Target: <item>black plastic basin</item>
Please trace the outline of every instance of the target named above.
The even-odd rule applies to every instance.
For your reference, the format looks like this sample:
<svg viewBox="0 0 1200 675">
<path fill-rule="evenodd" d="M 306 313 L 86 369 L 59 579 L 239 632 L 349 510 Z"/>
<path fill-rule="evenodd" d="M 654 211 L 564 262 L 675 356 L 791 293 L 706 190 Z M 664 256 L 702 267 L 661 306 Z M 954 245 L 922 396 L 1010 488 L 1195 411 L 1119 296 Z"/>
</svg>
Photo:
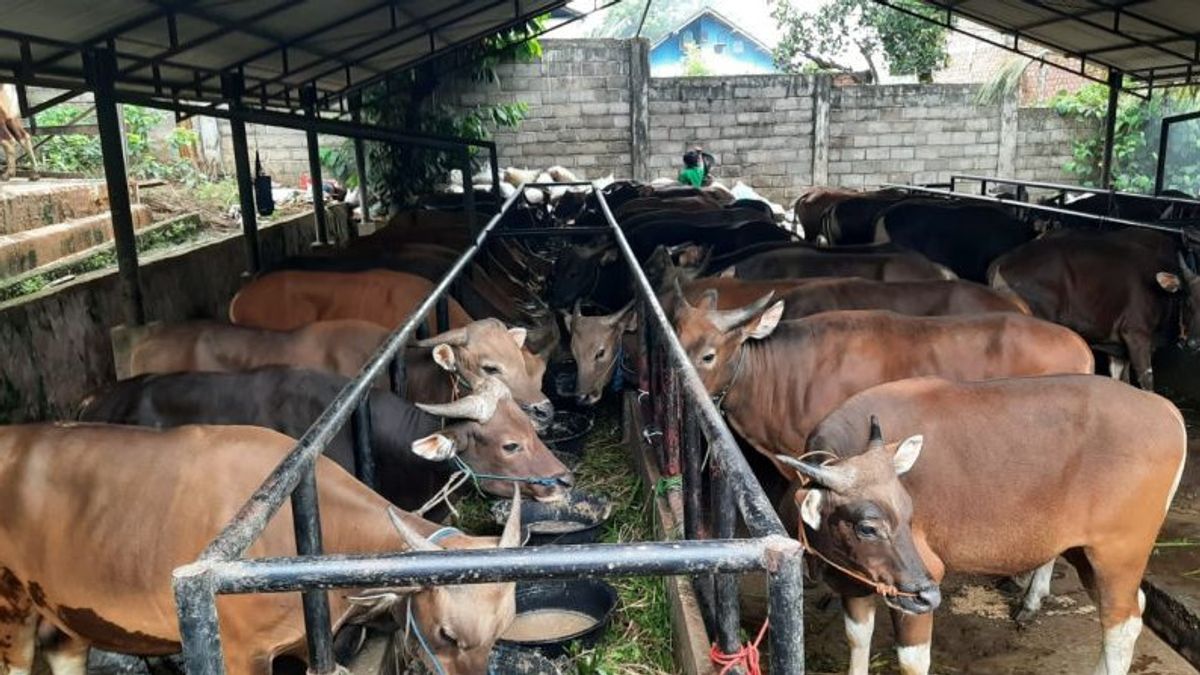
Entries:
<svg viewBox="0 0 1200 675">
<path fill-rule="evenodd" d="M 573 488 L 564 500 L 553 502 L 522 501 L 521 523 L 529 545 L 593 543 L 598 540 L 604 524 L 610 516 L 612 508 L 608 498 Z M 499 500 L 493 502 L 490 508 L 494 520 L 499 524 L 506 523 L 512 501 Z"/>
<path fill-rule="evenodd" d="M 492 650 L 489 660 L 489 675 L 565 675 L 566 671 L 558 667 L 556 663 L 536 650 L 509 644 L 499 643 Z"/>
<path fill-rule="evenodd" d="M 549 425 L 539 435 L 545 444 L 556 454 L 574 456 L 568 459 L 582 458 L 584 443 L 594 424 L 593 416 L 588 413 L 565 410 L 556 410 L 553 418 Z"/>
<path fill-rule="evenodd" d="M 518 582 L 516 589 L 516 606 L 517 618 L 501 638 L 499 644 L 537 650 L 550 659 L 565 655 L 571 647 L 588 648 L 595 645 L 607 629 L 618 598 L 616 590 L 605 581 L 588 579 Z M 538 635 L 539 622 L 547 627 L 547 633 Z M 518 638 L 513 631 L 525 631 Z"/>
</svg>

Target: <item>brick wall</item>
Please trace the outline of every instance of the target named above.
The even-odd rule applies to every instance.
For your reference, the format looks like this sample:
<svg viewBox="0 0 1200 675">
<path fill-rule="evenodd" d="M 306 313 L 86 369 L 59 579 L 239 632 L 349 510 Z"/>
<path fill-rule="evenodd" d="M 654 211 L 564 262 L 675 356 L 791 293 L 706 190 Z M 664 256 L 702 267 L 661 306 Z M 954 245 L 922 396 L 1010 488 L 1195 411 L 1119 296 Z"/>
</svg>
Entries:
<svg viewBox="0 0 1200 675">
<path fill-rule="evenodd" d="M 1063 117 L 1050 108 L 1024 108 L 1019 110 L 1017 145 L 1016 178 L 1030 180 L 1070 180 L 1069 176 L 1062 171 L 1063 164 L 1072 159 L 1072 143 L 1092 132 L 1087 123 Z"/>
<path fill-rule="evenodd" d="M 975 86 L 970 85 L 885 85 L 836 87 L 832 89 L 829 131 L 829 180 L 831 184 L 854 188 L 868 187 L 885 183 L 923 183 L 947 181 L 951 173 L 996 173 L 1001 121 L 999 106 L 981 106 L 974 103 Z"/>
<path fill-rule="evenodd" d="M 794 194 L 796 186 L 812 184 L 813 100 L 814 79 L 809 77 L 764 75 L 730 77 L 652 78 L 649 87 L 649 165 L 652 176 L 674 176 L 682 166 L 682 153 L 697 144 L 718 158 L 720 180 L 730 186 L 740 179 L 769 198 L 781 201 Z"/>
<path fill-rule="evenodd" d="M 631 175 L 630 68 L 630 44 L 626 40 L 543 40 L 543 58 L 537 63 L 505 63 L 497 68 L 499 83 L 478 83 L 462 77 L 450 84 L 449 91 L 440 93 L 442 100 L 453 105 L 476 106 L 488 103 L 526 102 L 529 106 L 528 115 L 517 130 L 502 129 L 495 131 L 501 165 L 543 170 L 556 164 L 579 172 L 589 179 L 614 174 L 619 177 Z"/>
<path fill-rule="evenodd" d="M 559 163 L 590 179 L 609 175 L 643 178 L 676 177 L 684 149 L 699 144 L 718 158 L 717 178 L 731 187 L 739 179 L 773 200 L 787 204 L 799 190 L 814 183 L 863 188 L 891 182 L 944 182 L 951 173 L 980 173 L 1052 181 L 1068 180 L 1061 167 L 1070 156 L 1070 143 L 1087 129 L 1044 109 L 1017 109 L 1015 100 L 999 105 L 978 105 L 974 100 L 977 84 L 831 86 L 829 79 L 813 76 L 776 75 L 685 78 L 647 78 L 642 67 L 647 51 L 632 41 L 600 39 L 566 40 L 543 40 L 543 58 L 535 63 L 498 65 L 499 83 L 482 83 L 460 75 L 438 93 L 441 102 L 461 107 L 522 100 L 530 106 L 527 117 L 517 130 L 496 130 L 501 165 L 540 170 Z M 267 168 L 279 181 L 291 184 L 308 168 L 304 137 L 300 132 L 258 129 L 258 140 Z M 232 156 L 226 126 L 222 127 L 223 162 L 231 169 Z M 339 139 L 322 137 L 322 143 L 336 144 Z M 634 133 L 646 141 L 634 144 Z"/>
<path fill-rule="evenodd" d="M 275 187 L 299 187 L 300 175 L 309 173 L 306 134 L 299 130 L 247 124 L 247 142 L 249 147 L 251 167 L 253 172 L 256 148 L 262 160 L 264 172 L 272 176 Z M 220 137 L 220 164 L 230 176 L 234 173 L 232 139 L 228 121 L 217 120 Z M 320 147 L 338 147 L 344 141 L 340 136 L 318 136 Z"/>
</svg>

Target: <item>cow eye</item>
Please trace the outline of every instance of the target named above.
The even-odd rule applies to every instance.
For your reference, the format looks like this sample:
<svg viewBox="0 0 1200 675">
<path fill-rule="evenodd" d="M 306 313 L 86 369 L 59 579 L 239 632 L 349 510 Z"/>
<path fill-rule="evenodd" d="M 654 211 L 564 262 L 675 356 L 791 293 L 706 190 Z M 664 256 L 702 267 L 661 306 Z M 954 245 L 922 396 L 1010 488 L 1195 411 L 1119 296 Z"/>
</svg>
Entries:
<svg viewBox="0 0 1200 675">
<path fill-rule="evenodd" d="M 596 360 L 602 359 L 604 357 L 606 352 L 605 349 L 601 348 L 596 354 L 595 359 L 596 357 Z"/>
<path fill-rule="evenodd" d="M 861 522 L 856 525 L 856 533 L 860 539 L 878 539 L 882 536 L 878 528 L 871 524 L 866 522 Z"/>
<path fill-rule="evenodd" d="M 493 365 L 484 365 L 482 368 L 483 372 L 489 375 L 498 375 L 501 373 L 501 369 L 497 366 Z"/>
<path fill-rule="evenodd" d="M 453 647 L 457 647 L 458 645 L 457 639 L 443 626 L 439 628 L 439 637 L 446 643 Z"/>
<path fill-rule="evenodd" d="M 518 452 L 521 448 L 520 444 L 515 442 L 506 443 L 502 446 L 504 451 L 508 453 L 514 453 Z"/>
<path fill-rule="evenodd" d="M 706 364 L 711 364 L 715 361 L 716 353 L 714 352 L 708 352 L 702 356 L 702 361 Z"/>
</svg>

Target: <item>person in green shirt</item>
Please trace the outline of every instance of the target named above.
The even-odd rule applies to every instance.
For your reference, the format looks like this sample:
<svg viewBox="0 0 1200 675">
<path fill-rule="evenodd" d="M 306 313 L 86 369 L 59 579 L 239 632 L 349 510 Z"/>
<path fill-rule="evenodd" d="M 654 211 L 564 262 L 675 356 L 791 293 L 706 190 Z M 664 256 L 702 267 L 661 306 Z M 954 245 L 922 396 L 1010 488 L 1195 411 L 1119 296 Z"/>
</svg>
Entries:
<svg viewBox="0 0 1200 675">
<path fill-rule="evenodd" d="M 707 174 L 707 169 L 702 160 L 701 152 L 697 149 L 692 149 L 684 153 L 683 158 L 685 167 L 680 173 L 677 179 L 679 183 L 692 186 L 697 188 L 702 187 Z"/>
</svg>

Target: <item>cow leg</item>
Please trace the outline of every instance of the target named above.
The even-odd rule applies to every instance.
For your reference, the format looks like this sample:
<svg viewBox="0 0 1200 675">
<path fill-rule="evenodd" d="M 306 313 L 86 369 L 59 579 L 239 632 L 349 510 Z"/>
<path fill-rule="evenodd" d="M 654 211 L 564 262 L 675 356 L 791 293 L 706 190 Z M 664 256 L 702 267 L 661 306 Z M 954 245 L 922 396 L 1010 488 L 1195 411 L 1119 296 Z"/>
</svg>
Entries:
<svg viewBox="0 0 1200 675">
<path fill-rule="evenodd" d="M 1028 624 L 1040 610 L 1044 599 L 1050 595 L 1050 587 L 1055 561 L 1053 559 L 1035 570 L 1032 574 L 1020 607 L 1013 617 L 1018 624 Z"/>
<path fill-rule="evenodd" d="M 25 148 L 32 167 L 29 180 L 33 181 L 40 179 L 39 168 L 37 158 L 34 148 L 31 141 L 31 136 L 22 128 L 21 143 Z"/>
<path fill-rule="evenodd" d="M 931 665 L 931 641 L 933 625 L 933 613 L 915 615 L 909 614 L 893 609 L 891 613 L 897 645 L 897 655 L 900 675 L 928 675 Z"/>
<path fill-rule="evenodd" d="M 0 675 L 30 675 L 35 655 L 37 616 L 28 600 L 18 597 L 10 599 L 6 596 L 0 596 Z"/>
<path fill-rule="evenodd" d="M 1140 589 L 1140 582 L 1145 566 L 1145 550 L 1140 557 L 1128 551 L 1104 552 L 1088 549 L 1086 554 L 1093 566 L 1101 625 L 1103 629 L 1103 644 L 1101 657 L 1094 675 L 1127 675 L 1133 658 L 1136 641 L 1142 629 L 1142 614 L 1145 604 L 1145 595 Z"/>
<path fill-rule="evenodd" d="M 53 675 L 86 675 L 89 645 L 83 641 L 70 636 L 58 630 L 52 645 L 43 642 L 43 653 Z"/>
<path fill-rule="evenodd" d="M 1128 350 L 1134 375 L 1140 388 L 1147 391 L 1154 391 L 1152 364 L 1151 358 L 1152 350 L 1151 340 L 1148 336 L 1136 335 L 1123 335 L 1122 338 Z"/>
<path fill-rule="evenodd" d="M 1128 382 L 1128 369 L 1127 371 L 1128 362 L 1124 359 L 1113 356 L 1109 356 L 1109 368 L 1110 376 L 1115 380 Z"/>
<path fill-rule="evenodd" d="M 0 139 L 0 146 L 2 146 L 6 155 L 6 169 L 2 175 L 0 175 L 0 180 L 8 181 L 15 176 L 16 166 L 16 158 L 18 150 L 17 144 L 10 136 L 6 135 Z"/>
<path fill-rule="evenodd" d="M 844 622 L 846 635 L 850 650 L 850 657 L 848 675 L 869 675 L 870 650 L 875 618 L 875 595 L 865 596 L 843 596 Z"/>
</svg>

